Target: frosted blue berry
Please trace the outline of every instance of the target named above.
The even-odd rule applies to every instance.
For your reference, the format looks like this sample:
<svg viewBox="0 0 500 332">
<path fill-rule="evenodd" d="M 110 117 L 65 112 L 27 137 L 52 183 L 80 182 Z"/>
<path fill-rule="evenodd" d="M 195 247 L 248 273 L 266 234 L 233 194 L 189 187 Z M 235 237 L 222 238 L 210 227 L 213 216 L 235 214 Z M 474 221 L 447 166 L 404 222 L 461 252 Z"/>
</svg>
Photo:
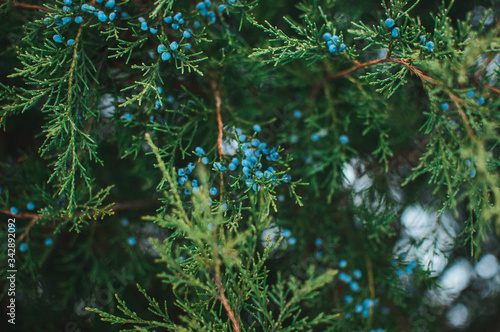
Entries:
<svg viewBox="0 0 500 332">
<path fill-rule="evenodd" d="M 106 22 L 108 18 L 106 14 L 102 11 L 99 11 L 97 14 L 97 16 L 100 22 Z M 148 30 L 146 29 L 148 28 L 144 29 L 142 25 L 141 27 L 141 29 L 146 30 Z M 146 24 L 146 28 L 147 27 L 147 23 L 143 23 L 141 24 L 143 25 Z"/>
<path fill-rule="evenodd" d="M 126 218 L 123 218 L 121 221 L 122 226 L 128 226 L 129 222 L 130 221 Z"/>
<path fill-rule="evenodd" d="M 290 245 L 295 245 L 297 241 L 296 239 L 292 237 L 292 238 L 289 239 L 288 242 Z"/>
<path fill-rule="evenodd" d="M 317 246 L 321 246 L 322 244 L 322 240 L 319 238 L 315 240 L 315 245 Z"/>
<path fill-rule="evenodd" d="M 323 252 L 320 251 L 316 252 L 316 256 L 319 258 L 321 258 L 323 254 L 321 253 Z"/>
<path fill-rule="evenodd" d="M 205 154 L 205 150 L 204 152 L 203 148 L 200 147 L 196 147 L 195 152 L 200 156 L 206 155 Z"/>
<path fill-rule="evenodd" d="M 243 135 L 239 135 L 239 137 L 238 137 L 240 142 L 244 142 L 246 140 L 246 136 L 242 134 Z"/>
<path fill-rule="evenodd" d="M 72 4 L 72 0 L 64 0 L 64 4 L 69 6 L 70 5 Z"/>
<path fill-rule="evenodd" d="M 351 303 L 353 300 L 352 296 L 348 296 L 350 295 L 346 296 L 345 297 L 345 302 L 347 303 Z"/>
<path fill-rule="evenodd" d="M 32 202 L 28 202 L 27 205 L 27 209 L 30 210 L 34 210 L 35 208 L 35 204 Z"/>
<path fill-rule="evenodd" d="M 328 48 L 330 53 L 336 53 L 337 51 L 337 47 L 335 45 L 331 44 Z"/>
<path fill-rule="evenodd" d="M 204 8 L 200 10 L 200 15 L 202 16 L 206 16 L 208 12 L 206 8 Z"/>
<path fill-rule="evenodd" d="M 83 20 L 82 16 L 77 16 L 78 17 L 75 17 L 74 21 L 76 21 L 74 22 L 78 24 L 82 23 Z"/>
<path fill-rule="evenodd" d="M 283 182 L 287 183 L 291 181 L 291 176 L 287 174 L 284 174 L 282 178 L 283 180 Z"/>
<path fill-rule="evenodd" d="M 432 41 L 428 41 L 430 42 L 427 42 L 425 46 L 426 46 L 428 51 L 430 52 L 434 50 L 434 43 Z"/>
<path fill-rule="evenodd" d="M 472 98 L 475 96 L 475 92 L 474 91 L 470 91 L 467 93 L 467 97 Z"/>
<path fill-rule="evenodd" d="M 369 309 L 365 308 L 362 313 L 363 317 L 365 317 L 365 318 L 369 316 Z"/>
<path fill-rule="evenodd" d="M 17 214 L 18 213 L 18 209 L 16 207 L 12 207 L 11 206 L 10 211 L 12 214 Z"/>
<path fill-rule="evenodd" d="M 129 237 L 127 241 L 129 245 L 135 245 L 136 243 L 136 239 L 133 237 Z"/>
<path fill-rule="evenodd" d="M 171 54 L 169 52 L 165 52 L 161 54 L 161 57 L 163 61 L 166 61 L 170 59 L 171 58 Z"/>
<path fill-rule="evenodd" d="M 161 106 L 161 101 L 159 100 L 157 100 L 155 104 L 156 108 L 160 108 Z"/>
<path fill-rule="evenodd" d="M 195 28 L 199 28 L 200 27 L 200 23 L 197 21 L 195 21 L 193 25 Z"/>
<path fill-rule="evenodd" d="M 75 40 L 74 39 L 70 39 L 67 41 L 67 45 L 72 45 L 73 44 Z"/>
<path fill-rule="evenodd" d="M 407 266 L 405 269 L 406 273 L 408 274 L 412 274 L 413 270 L 410 266 Z"/>
<path fill-rule="evenodd" d="M 359 291 L 360 288 L 359 287 L 358 283 L 354 281 L 350 283 L 350 286 L 351 290 L 356 292 Z"/>
<path fill-rule="evenodd" d="M 58 43 L 62 43 L 62 39 L 60 35 L 54 35 L 53 38 L 54 42 Z"/>
<path fill-rule="evenodd" d="M 160 44 L 157 48 L 157 52 L 160 53 L 166 52 L 167 50 L 163 44 Z"/>
<path fill-rule="evenodd" d="M 106 8 L 110 8 L 110 9 L 114 7 L 115 5 L 115 1 L 113 0 L 109 0 L 105 5 Z"/>
<path fill-rule="evenodd" d="M 225 11 L 226 7 L 224 4 L 220 4 L 222 5 L 219 5 L 218 9 L 220 13 L 223 13 Z"/>
<path fill-rule="evenodd" d="M 134 116 L 130 113 L 127 113 L 122 117 L 126 120 L 131 120 L 133 117 Z"/>
<path fill-rule="evenodd" d="M 349 140 L 348 136 L 344 135 L 342 135 L 339 137 L 339 141 L 343 144 L 345 144 L 349 142 Z"/>
<path fill-rule="evenodd" d="M 397 38 L 399 35 L 399 28 L 395 28 L 391 31 L 391 35 L 393 38 Z"/>
<path fill-rule="evenodd" d="M 361 313 L 363 310 L 363 306 L 360 304 L 355 307 L 355 311 L 358 313 Z"/>
<path fill-rule="evenodd" d="M 204 9 L 206 7 L 204 3 L 205 2 L 201 2 L 197 4 L 195 8 L 198 10 Z"/>
<path fill-rule="evenodd" d="M 71 10 L 70 7 L 66 6 L 64 6 L 63 9 L 63 11 L 70 11 Z"/>
<path fill-rule="evenodd" d="M 319 137 L 317 133 L 313 133 L 311 136 L 312 141 L 316 141 L 320 138 Z"/>
<path fill-rule="evenodd" d="M 347 265 L 347 261 L 345 260 L 341 260 L 339 263 L 339 267 L 341 268 L 345 268 Z"/>
<path fill-rule="evenodd" d="M 19 248 L 21 252 L 25 252 L 28 248 L 27 244 L 23 243 L 21 243 L 19 247 Z"/>
<path fill-rule="evenodd" d="M 53 244 L 53 240 L 50 238 L 49 238 L 45 240 L 45 245 L 47 246 L 51 246 Z"/>
<path fill-rule="evenodd" d="M 183 14 L 179 12 L 175 14 L 173 18 L 174 18 L 175 21 L 179 21 L 181 19 L 182 15 Z"/>
<path fill-rule="evenodd" d="M 449 105 L 448 103 L 445 103 L 441 104 L 441 108 L 444 112 L 445 111 L 449 109 Z"/>
<path fill-rule="evenodd" d="M 173 18 L 172 20 L 172 16 L 168 16 L 164 18 L 164 22 L 168 24 L 172 22 Z"/>
<path fill-rule="evenodd" d="M 346 45 L 342 43 L 341 45 L 340 43 L 339 51 L 341 52 L 345 52 L 347 47 L 346 46 Z"/>
<path fill-rule="evenodd" d="M 156 34 L 158 32 L 158 28 L 156 27 L 150 27 L 150 29 L 149 29 L 152 34 Z"/>
<path fill-rule="evenodd" d="M 146 31 L 148 30 L 148 26 L 147 22 L 143 22 L 142 24 L 141 22 L 141 30 Z"/>
<path fill-rule="evenodd" d="M 207 8 L 211 6 L 211 1 L 209 0 L 205 0 L 204 3 L 206 7 Z"/>
<path fill-rule="evenodd" d="M 357 279 L 360 279 L 362 276 L 362 274 L 360 270 L 354 270 L 353 275 L 354 273 L 354 277 Z"/>
<path fill-rule="evenodd" d="M 337 36 L 335 35 L 331 37 L 331 41 L 336 44 L 340 41 L 340 38 Z"/>
<path fill-rule="evenodd" d="M 404 270 L 398 269 L 396 273 L 397 273 L 398 276 L 402 276 L 404 274 L 403 271 Z"/>
<path fill-rule="evenodd" d="M 294 113 L 294 117 L 297 118 L 301 118 L 302 114 L 300 110 L 295 110 Z"/>
<path fill-rule="evenodd" d="M 139 17 L 138 20 L 141 24 L 142 23 L 146 22 L 145 18 L 141 17 Z"/>
<path fill-rule="evenodd" d="M 330 41 L 332 37 L 332 35 L 331 34 L 327 32 L 328 33 L 324 33 L 322 36 L 323 40 L 326 41 Z"/>
<path fill-rule="evenodd" d="M 183 36 L 185 38 L 190 38 L 191 36 L 191 32 L 189 30 L 185 30 L 187 31 L 184 31 Z"/>
<path fill-rule="evenodd" d="M 480 105 L 484 105 L 485 101 L 483 97 L 481 97 L 477 99 L 477 101 Z"/>
<path fill-rule="evenodd" d="M 232 163 L 231 162 L 228 166 L 229 170 L 233 171 L 236 170 L 237 166 Z"/>
<path fill-rule="evenodd" d="M 177 50 L 179 46 L 177 42 L 173 41 L 175 42 L 173 42 L 170 44 L 170 48 L 172 51 L 176 51 Z"/>
<path fill-rule="evenodd" d="M 114 21 L 116 17 L 116 12 L 115 14 L 114 12 L 110 14 L 109 17 L 110 21 Z"/>
<path fill-rule="evenodd" d="M 256 171 L 255 174 L 256 177 L 260 179 L 261 177 L 262 179 L 263 173 L 262 171 L 261 171 Z"/>
<path fill-rule="evenodd" d="M 238 158 L 233 158 L 232 161 L 233 164 L 238 165 L 239 165 L 239 161 L 240 162 Z"/>
<path fill-rule="evenodd" d="M 385 20 L 385 24 L 387 28 L 390 28 L 394 27 L 395 23 L 395 21 L 393 19 L 389 18 Z"/>
<path fill-rule="evenodd" d="M 222 211 L 228 210 L 227 209 L 228 205 L 226 204 L 228 203 L 225 203 L 220 206 L 220 207 Z"/>
<path fill-rule="evenodd" d="M 207 15 L 210 19 L 210 23 L 212 24 L 215 23 L 216 19 L 215 13 L 212 11 L 211 11 L 207 13 Z"/>
<path fill-rule="evenodd" d="M 207 165 L 209 163 L 209 159 L 207 157 L 203 157 L 201 160 L 203 164 Z"/>
</svg>

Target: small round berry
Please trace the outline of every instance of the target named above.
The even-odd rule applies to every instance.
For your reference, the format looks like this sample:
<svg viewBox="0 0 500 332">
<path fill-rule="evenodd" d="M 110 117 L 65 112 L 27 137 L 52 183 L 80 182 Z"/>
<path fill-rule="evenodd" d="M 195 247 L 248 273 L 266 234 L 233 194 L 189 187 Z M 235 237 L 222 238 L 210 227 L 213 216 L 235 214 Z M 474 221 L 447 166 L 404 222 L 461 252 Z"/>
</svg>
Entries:
<svg viewBox="0 0 500 332">
<path fill-rule="evenodd" d="M 205 0 L 204 3 L 207 9 L 208 8 L 211 6 L 211 1 L 209 0 Z"/>
<path fill-rule="evenodd" d="M 477 99 L 477 101 L 480 105 L 484 105 L 485 101 L 483 97 L 481 97 Z"/>
<path fill-rule="evenodd" d="M 347 266 L 347 261 L 345 260 L 341 260 L 339 263 L 339 267 L 344 268 Z"/>
<path fill-rule="evenodd" d="M 430 52 L 434 50 L 434 43 L 431 41 L 430 41 L 426 43 L 427 50 Z"/>
<path fill-rule="evenodd" d="M 350 283 L 350 286 L 351 290 L 356 292 L 359 291 L 360 288 L 359 287 L 358 283 L 354 281 Z"/>
<path fill-rule="evenodd" d="M 228 168 L 232 171 L 236 170 L 237 166 L 232 163 L 231 162 L 228 166 Z"/>
<path fill-rule="evenodd" d="M 25 252 L 28 248 L 27 244 L 23 243 L 21 243 L 19 247 L 19 248 L 21 252 Z"/>
<path fill-rule="evenodd" d="M 58 43 L 62 43 L 62 39 L 60 35 L 54 35 L 53 38 L 54 42 Z"/>
<path fill-rule="evenodd" d="M 346 296 L 345 295 L 345 299 L 344 297 L 346 303 L 351 303 L 353 300 L 352 296 L 348 296 L 350 295 Z"/>
<path fill-rule="evenodd" d="M 166 61 L 170 59 L 171 58 L 171 54 L 169 52 L 165 52 L 161 54 L 161 57 L 163 61 Z"/>
<path fill-rule="evenodd" d="M 157 48 L 157 52 L 160 53 L 166 52 L 167 50 L 163 44 L 160 44 Z"/>
<path fill-rule="evenodd" d="M 472 98 L 475 96 L 475 92 L 474 91 L 470 91 L 467 93 L 467 97 Z"/>
<path fill-rule="evenodd" d="M 27 209 L 30 210 L 34 210 L 35 208 L 35 204 L 32 202 L 28 202 L 27 205 Z"/>
<path fill-rule="evenodd" d="M 195 151 L 197 155 L 198 154 L 200 156 L 202 156 L 206 154 L 204 150 L 202 150 L 204 149 L 200 147 L 196 147 Z"/>
<path fill-rule="evenodd" d="M 291 176 L 287 174 L 284 174 L 282 178 L 283 180 L 283 182 L 287 183 L 291 181 Z"/>
<path fill-rule="evenodd" d="M 64 0 L 64 4 L 69 6 L 70 5 L 72 4 L 72 0 Z"/>
<path fill-rule="evenodd" d="M 336 53 L 337 51 L 337 47 L 335 45 L 331 44 L 332 45 L 329 45 L 328 49 L 330 53 Z"/>
<path fill-rule="evenodd" d="M 224 4 L 220 4 L 222 5 L 219 5 L 218 9 L 220 13 L 223 13 L 225 11 L 226 7 Z"/>
<path fill-rule="evenodd" d="M 67 45 L 72 45 L 73 44 L 75 40 L 74 39 L 70 39 L 67 41 Z"/>
<path fill-rule="evenodd" d="M 204 2 L 199 2 L 196 6 L 195 8 L 198 10 L 205 9 L 206 6 L 205 6 Z"/>
<path fill-rule="evenodd" d="M 185 23 L 184 19 L 181 18 L 178 22 L 179 25 L 183 25 Z"/>
<path fill-rule="evenodd" d="M 339 141 L 343 144 L 345 144 L 349 142 L 349 140 L 348 136 L 344 135 L 342 135 L 339 137 Z"/>
<path fill-rule="evenodd" d="M 172 20 L 172 16 L 168 16 L 164 18 L 164 22 L 168 24 L 172 22 L 173 18 Z"/>
<path fill-rule="evenodd" d="M 143 22 L 142 24 L 141 22 L 141 30 L 146 31 L 149 29 L 148 26 L 147 22 Z"/>
<path fill-rule="evenodd" d="M 260 125 L 257 124 L 253 126 L 253 130 L 256 132 L 261 132 L 261 128 Z"/>
<path fill-rule="evenodd" d="M 321 258 L 322 256 L 323 255 L 321 251 L 317 251 L 319 252 L 316 252 L 316 257 Z"/>
<path fill-rule="evenodd" d="M 50 238 L 49 238 L 45 240 L 45 245 L 47 246 L 51 246 L 53 244 L 53 240 Z"/>
<path fill-rule="evenodd" d="M 99 11 L 97 14 L 98 19 L 102 22 L 106 22 L 108 18 L 107 16 L 103 11 Z M 143 30 L 147 30 L 147 23 L 143 22 L 145 23 L 142 23 L 141 28 Z M 146 25 L 146 29 L 144 29 L 143 25 Z"/>
<path fill-rule="evenodd" d="M 399 28 L 395 28 L 391 31 L 391 35 L 393 38 L 397 38 L 399 35 L 400 28 L 399 30 Z"/>
<path fill-rule="evenodd" d="M 223 211 L 227 210 L 228 206 L 228 205 L 229 204 L 225 203 L 220 206 L 220 207 L 222 211 Z"/>
<path fill-rule="evenodd" d="M 179 21 L 181 19 L 182 15 L 183 14 L 179 12 L 175 14 L 173 18 L 174 18 L 175 21 Z"/>
<path fill-rule="evenodd" d="M 445 111 L 449 109 L 449 105 L 448 103 L 445 103 L 441 104 L 441 108 L 444 112 Z"/>
<path fill-rule="evenodd" d="M 362 313 L 363 317 L 365 317 L 365 318 L 369 316 L 369 309 L 365 308 Z"/>
<path fill-rule="evenodd" d="M 340 40 L 340 38 L 338 36 L 334 35 L 333 37 L 332 35 L 331 41 L 335 44 L 337 44 Z"/>
<path fill-rule="evenodd" d="M 324 33 L 322 36 L 323 40 L 326 41 L 330 41 L 332 37 L 332 35 L 331 34 L 327 32 L 328 33 Z"/>
<path fill-rule="evenodd" d="M 205 165 L 209 163 L 209 159 L 207 157 L 203 157 L 201 160 L 204 165 L 205 163 Z"/>
<path fill-rule="evenodd" d="M 134 116 L 130 113 L 127 113 L 122 117 L 126 120 L 131 120 L 133 117 Z"/>
<path fill-rule="evenodd" d="M 185 38 L 190 38 L 191 36 L 191 32 L 189 30 L 185 30 L 187 31 L 184 31 L 183 36 Z"/>
<path fill-rule="evenodd" d="M 141 17 L 139 17 L 138 20 L 141 24 L 142 23 L 146 22 L 145 18 Z"/>
<path fill-rule="evenodd" d="M 354 270 L 353 275 L 354 273 L 354 277 L 357 279 L 360 279 L 362 276 L 362 274 L 360 270 Z"/>
<path fill-rule="evenodd" d="M 175 23 L 172 23 L 171 27 L 175 30 L 178 30 L 179 28 L 179 24 Z"/>
<path fill-rule="evenodd" d="M 173 41 L 175 42 L 173 42 L 170 44 L 170 48 L 172 51 L 176 51 L 177 50 L 179 46 L 177 42 Z"/>
<path fill-rule="evenodd" d="M 105 5 L 106 8 L 113 8 L 115 5 L 115 1 L 113 0 L 109 0 Z"/>
<path fill-rule="evenodd" d="M 391 28 L 394 27 L 395 23 L 395 21 L 391 18 L 389 18 L 385 20 L 385 24 L 387 28 Z"/>
<path fill-rule="evenodd" d="M 321 246 L 322 244 L 322 240 L 319 238 L 315 240 L 315 245 L 317 246 Z"/>
<path fill-rule="evenodd" d="M 135 245 L 136 243 L 136 239 L 133 237 L 129 237 L 127 241 L 129 245 Z"/>
<path fill-rule="evenodd" d="M 121 221 L 122 226 L 128 226 L 129 224 L 129 220 L 127 218 L 123 218 Z"/>
<path fill-rule="evenodd" d="M 200 27 L 200 23 L 197 21 L 195 21 L 193 25 L 195 28 L 199 28 Z"/>
<path fill-rule="evenodd" d="M 112 21 L 114 21 L 117 15 L 115 15 L 117 14 L 113 12 L 113 14 L 112 12 L 109 16 L 109 19 Z"/>
<path fill-rule="evenodd" d="M 347 47 L 346 46 L 345 44 L 341 43 L 339 49 L 340 52 L 345 52 Z"/>
<path fill-rule="evenodd" d="M 76 16 L 74 20 L 75 22 L 75 23 L 79 24 L 83 22 L 83 17 L 81 16 L 77 16 L 77 18 Z"/>
<path fill-rule="evenodd" d="M 311 136 L 312 141 L 316 141 L 320 138 L 319 137 L 317 133 L 313 133 Z"/>
<path fill-rule="evenodd" d="M 152 34 L 156 34 L 158 32 L 158 28 L 156 27 L 150 27 L 150 29 L 149 29 Z"/>
<path fill-rule="evenodd" d="M 210 194 L 214 196 L 214 195 L 218 194 L 216 193 L 218 192 L 216 187 L 212 187 L 211 189 L 210 187 Z"/>
<path fill-rule="evenodd" d="M 240 134 L 238 138 L 240 142 L 244 142 L 246 140 L 246 136 L 242 134 L 241 136 Z"/>
<path fill-rule="evenodd" d="M 286 229 L 282 231 L 282 236 L 285 237 L 290 237 L 291 235 L 291 231 L 287 229 Z"/>
<path fill-rule="evenodd" d="M 288 243 L 291 245 L 295 245 L 297 241 L 296 239 L 292 237 L 293 238 L 289 238 Z"/>
<path fill-rule="evenodd" d="M 11 206 L 10 211 L 12 214 L 17 214 L 18 213 L 18 209 L 16 207 L 12 207 Z"/>
<path fill-rule="evenodd" d="M 363 310 L 363 306 L 360 304 L 355 307 L 355 311 L 358 313 L 361 313 Z"/>
<path fill-rule="evenodd" d="M 352 314 L 348 313 L 345 315 L 345 319 L 350 319 L 351 315 Z"/>
<path fill-rule="evenodd" d="M 397 271 L 397 275 L 400 276 L 402 276 L 404 274 L 403 271 L 404 270 L 398 269 Z"/>
</svg>

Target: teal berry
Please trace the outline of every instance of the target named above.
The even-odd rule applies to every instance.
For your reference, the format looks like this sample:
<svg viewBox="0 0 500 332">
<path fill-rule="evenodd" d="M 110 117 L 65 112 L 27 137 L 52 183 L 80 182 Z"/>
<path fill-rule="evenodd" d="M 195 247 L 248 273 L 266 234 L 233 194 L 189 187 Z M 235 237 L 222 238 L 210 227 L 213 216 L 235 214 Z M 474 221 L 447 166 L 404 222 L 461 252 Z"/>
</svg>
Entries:
<svg viewBox="0 0 500 332">
<path fill-rule="evenodd" d="M 317 141 L 319 138 L 318 134 L 316 133 L 312 134 L 311 137 L 312 141 Z"/>
<path fill-rule="evenodd" d="M 356 292 L 359 291 L 360 288 L 359 287 L 358 283 L 354 281 L 353 280 L 350 284 L 350 286 L 351 290 Z"/>
<path fill-rule="evenodd" d="M 72 45 L 73 44 L 75 40 L 74 39 L 70 39 L 67 41 L 67 45 Z"/>
<path fill-rule="evenodd" d="M 341 52 L 345 52 L 347 47 L 346 46 L 346 45 L 342 43 L 341 45 L 340 43 L 339 51 Z"/>
<path fill-rule="evenodd" d="M 365 318 L 369 316 L 369 309 L 367 308 L 365 308 L 362 313 L 363 317 L 365 317 Z"/>
<path fill-rule="evenodd" d="M 346 296 L 345 295 L 345 299 L 344 297 L 346 303 L 352 303 L 353 301 L 353 300 L 352 296 L 348 296 L 350 295 Z"/>
<path fill-rule="evenodd" d="M 477 101 L 480 105 L 484 105 L 485 101 L 483 97 L 481 97 L 477 99 Z"/>
<path fill-rule="evenodd" d="M 321 258 L 323 254 L 321 253 L 323 252 L 320 251 L 316 252 L 316 256 L 319 258 Z"/>
<path fill-rule="evenodd" d="M 97 14 L 97 16 L 100 22 L 106 22 L 108 18 L 106 14 L 102 11 L 99 11 Z M 144 23 L 146 26 L 147 27 L 147 25 L 148 24 L 144 22 L 143 24 L 142 22 L 141 29 L 145 30 L 148 30 L 146 29 L 148 28 L 145 29 L 143 27 Z"/>
<path fill-rule="evenodd" d="M 129 237 L 127 241 L 129 245 L 133 246 L 134 245 L 136 244 L 136 239 L 133 237 Z"/>
<path fill-rule="evenodd" d="M 331 34 L 327 32 L 328 33 L 324 33 L 322 36 L 323 40 L 328 42 L 329 41 L 331 40 L 332 36 Z"/>
<path fill-rule="evenodd" d="M 158 28 L 156 27 L 150 27 L 150 29 L 149 29 L 152 34 L 156 34 L 158 32 Z"/>
<path fill-rule="evenodd" d="M 347 266 L 347 261 L 345 260 L 341 260 L 339 263 L 339 267 L 344 268 Z"/>
<path fill-rule="evenodd" d="M 297 118 L 301 118 L 302 114 L 300 110 L 295 110 L 294 113 L 294 117 Z"/>
<path fill-rule="evenodd" d="M 230 163 L 228 166 L 229 170 L 233 171 L 236 170 L 237 166 L 233 163 Z"/>
<path fill-rule="evenodd" d="M 204 3 L 204 2 L 201 2 L 197 4 L 195 8 L 198 10 L 206 9 L 204 8 L 206 7 Z"/>
<path fill-rule="evenodd" d="M 315 245 L 317 246 L 321 246 L 322 244 L 322 240 L 319 238 L 315 240 Z"/>
<path fill-rule="evenodd" d="M 339 139 L 342 144 L 345 144 L 349 142 L 349 140 L 348 136 L 344 135 L 341 135 Z"/>
<path fill-rule="evenodd" d="M 60 35 L 54 35 L 53 38 L 54 42 L 58 43 L 62 43 L 62 39 Z"/>
<path fill-rule="evenodd" d="M 112 21 L 114 21 L 116 17 L 116 13 L 112 12 L 114 13 L 112 13 L 109 15 L 109 19 Z"/>
<path fill-rule="evenodd" d="M 195 21 L 193 25 L 195 28 L 199 28 L 200 27 L 200 23 L 197 21 Z"/>
<path fill-rule="evenodd" d="M 79 24 L 83 22 L 83 20 L 82 16 L 76 16 L 74 22 L 75 20 L 75 23 Z"/>
<path fill-rule="evenodd" d="M 220 207 L 222 210 L 223 211 L 227 210 L 227 206 L 228 207 L 227 203 L 225 203 L 220 206 Z"/>
<path fill-rule="evenodd" d="M 399 30 L 399 28 L 395 28 L 391 31 L 391 35 L 393 38 L 397 38 L 399 35 L 400 28 Z"/>
<path fill-rule="evenodd" d="M 441 108 L 444 112 L 445 111 L 449 109 L 449 105 L 448 103 L 445 103 L 441 104 Z"/>
<path fill-rule="evenodd" d="M 233 158 L 232 161 L 233 164 L 237 166 L 237 164 L 238 166 L 240 162 L 238 158 Z"/>
<path fill-rule="evenodd" d="M 246 140 L 246 136 L 242 134 L 241 136 L 240 134 L 238 138 L 240 142 L 244 142 Z"/>
<path fill-rule="evenodd" d="M 134 116 L 130 113 L 127 113 L 122 117 L 126 120 L 131 120 L 133 117 Z"/>
<path fill-rule="evenodd" d="M 32 210 L 31 211 L 35 209 L 35 204 L 32 202 L 28 202 L 27 207 L 28 210 Z"/>
<path fill-rule="evenodd" d="M 224 13 L 224 12 L 226 8 L 227 7 L 223 4 L 222 4 L 220 5 L 219 5 L 218 9 L 220 13 Z"/>
<path fill-rule="evenodd" d="M 172 16 L 168 16 L 164 18 L 164 22 L 168 24 L 172 22 L 173 18 L 172 20 Z"/>
<path fill-rule="evenodd" d="M 126 218 L 123 218 L 121 221 L 122 226 L 128 226 L 129 222 L 130 221 Z"/>
<path fill-rule="evenodd" d="M 355 312 L 360 313 L 363 311 L 363 306 L 360 304 L 355 307 Z"/>
<path fill-rule="evenodd" d="M 434 50 L 434 43 L 432 41 L 428 41 L 430 42 L 427 42 L 425 46 L 426 46 L 428 51 L 430 52 Z"/>
<path fill-rule="evenodd" d="M 64 0 L 64 4 L 69 6 L 70 5 L 72 4 L 72 0 Z"/>
<path fill-rule="evenodd" d="M 1 194 L 3 189 L 2 188 L 0 185 L 0 194 Z"/>
<path fill-rule="evenodd" d="M 213 187 L 211 188 L 210 189 L 210 194 L 213 196 L 217 194 L 217 188 Z"/>
<path fill-rule="evenodd" d="M 181 19 L 182 15 L 183 14 L 179 12 L 175 14 L 173 18 L 174 18 L 175 21 L 179 21 Z"/>
<path fill-rule="evenodd" d="M 289 238 L 288 243 L 291 245 L 295 245 L 297 241 L 296 239 L 292 237 L 293 238 Z"/>
<path fill-rule="evenodd" d="M 45 240 L 45 245 L 47 246 L 51 246 L 53 244 L 53 240 L 50 238 L 49 238 Z"/>
<path fill-rule="evenodd" d="M 157 52 L 161 54 L 162 53 L 167 51 L 167 50 L 163 44 L 160 44 L 157 48 Z"/>
<path fill-rule="evenodd" d="M 205 0 L 204 3 L 207 9 L 208 8 L 211 6 L 211 1 L 209 0 Z"/>
<path fill-rule="evenodd" d="M 15 215 L 18 213 L 18 209 L 15 207 L 11 207 L 10 210 L 11 213 Z"/>
<path fill-rule="evenodd" d="M 165 52 L 163 53 L 162 53 L 161 57 L 163 61 L 166 61 L 170 59 L 171 58 L 171 54 L 169 52 Z"/>
<path fill-rule="evenodd" d="M 21 252 L 25 252 L 28 248 L 27 244 L 23 243 L 21 243 L 19 247 L 19 248 Z"/>
<path fill-rule="evenodd" d="M 200 147 L 196 147 L 195 152 L 200 156 L 206 155 L 205 154 L 205 150 L 204 152 L 203 148 Z"/>
<path fill-rule="evenodd" d="M 472 98 L 475 96 L 475 92 L 474 91 L 470 91 L 467 93 L 467 97 Z"/>
<path fill-rule="evenodd" d="M 354 273 L 354 277 L 357 279 L 360 279 L 362 276 L 362 274 L 360 270 L 354 270 L 353 275 Z"/>
<path fill-rule="evenodd" d="M 147 22 L 142 22 L 141 25 L 141 30 L 146 31 L 148 30 L 148 26 Z"/>
<path fill-rule="evenodd" d="M 191 36 L 191 32 L 189 30 L 185 30 L 187 31 L 184 31 L 183 36 L 185 38 L 190 38 Z"/>
<path fill-rule="evenodd" d="M 145 18 L 141 17 L 139 17 L 138 20 L 141 24 L 142 23 L 146 22 Z"/>
<path fill-rule="evenodd" d="M 338 36 L 334 35 L 333 37 L 332 35 L 331 41 L 335 44 L 337 44 L 340 40 L 340 38 Z"/>
<path fill-rule="evenodd" d="M 106 8 L 110 8 L 110 9 L 114 7 L 115 5 L 115 1 L 113 0 L 109 0 L 105 5 Z"/>
<path fill-rule="evenodd" d="M 173 42 L 170 44 L 170 48 L 172 51 L 176 51 L 177 50 L 179 46 L 177 42 L 173 41 L 175 42 Z"/>
<path fill-rule="evenodd" d="M 207 165 L 209 163 L 209 159 L 207 157 L 203 157 L 201 160 L 203 164 Z"/>
<path fill-rule="evenodd" d="M 178 30 L 179 28 L 179 24 L 175 23 L 174 22 L 171 26 L 174 30 Z"/>
<path fill-rule="evenodd" d="M 389 29 L 394 27 L 395 25 L 395 21 L 391 18 L 389 18 L 385 20 L 385 24 L 388 29 L 389 27 Z"/>
<path fill-rule="evenodd" d="M 330 53 L 336 53 L 337 51 L 337 47 L 335 45 L 331 44 L 328 48 Z"/>
</svg>

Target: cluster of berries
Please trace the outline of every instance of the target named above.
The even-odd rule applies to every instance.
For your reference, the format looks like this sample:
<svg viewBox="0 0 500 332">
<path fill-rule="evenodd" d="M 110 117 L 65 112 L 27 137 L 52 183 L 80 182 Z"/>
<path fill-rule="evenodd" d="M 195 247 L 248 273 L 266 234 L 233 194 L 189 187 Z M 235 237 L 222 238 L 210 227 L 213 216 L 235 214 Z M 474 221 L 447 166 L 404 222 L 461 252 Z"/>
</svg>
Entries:
<svg viewBox="0 0 500 332">
<path fill-rule="evenodd" d="M 399 37 L 400 29 L 399 27 L 395 27 L 395 21 L 391 18 L 387 18 L 384 23 L 387 28 L 391 29 L 391 35 L 393 38 L 397 38 Z"/>
<path fill-rule="evenodd" d="M 416 261 L 412 261 L 405 267 L 404 271 L 403 269 L 399 269 L 395 272 L 398 276 L 402 276 L 406 273 L 407 275 L 411 275 L 413 272 L 413 270 L 417 267 L 417 263 Z M 395 265 L 398 263 L 394 259 L 393 264 Z"/>
<path fill-rule="evenodd" d="M 345 52 L 347 48 L 345 44 L 341 42 L 339 45 L 340 39 L 340 37 L 331 34 L 327 32 L 322 35 L 323 40 L 326 42 L 326 45 L 330 53 L 335 54 L 333 55 L 338 55 L 338 52 Z"/>
<path fill-rule="evenodd" d="M 426 47 L 428 52 L 432 52 L 434 49 L 434 43 L 431 41 L 426 42 L 426 40 L 425 36 L 420 36 L 419 39 L 421 40 L 421 44 L 425 47 Z"/>
</svg>

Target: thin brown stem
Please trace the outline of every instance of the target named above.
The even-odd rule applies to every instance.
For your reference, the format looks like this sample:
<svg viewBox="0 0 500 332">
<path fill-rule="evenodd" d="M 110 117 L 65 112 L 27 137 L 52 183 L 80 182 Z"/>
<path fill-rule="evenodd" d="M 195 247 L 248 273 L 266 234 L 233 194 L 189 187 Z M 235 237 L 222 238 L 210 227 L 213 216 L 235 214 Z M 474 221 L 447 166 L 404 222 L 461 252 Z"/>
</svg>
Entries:
<svg viewBox="0 0 500 332">
<path fill-rule="evenodd" d="M 31 4 L 22 3 L 13 1 L 3 0 L 1 1 L 5 3 L 10 3 L 12 6 L 17 7 L 29 9 L 44 11 L 50 13 L 54 12 L 53 11 L 49 9 L 42 6 Z"/>
<path fill-rule="evenodd" d="M 218 88 L 216 80 L 214 80 L 216 79 L 212 80 L 211 85 L 214 95 L 216 103 L 216 112 L 218 127 L 218 134 L 217 143 L 219 157 L 224 155 L 222 148 L 223 130 L 223 124 L 221 116 L 221 103 L 220 92 Z"/>
<path fill-rule="evenodd" d="M 238 319 L 236 317 L 233 310 L 232 310 L 226 297 L 224 288 L 222 284 L 220 273 L 220 259 L 217 251 L 215 254 L 215 281 L 219 294 L 218 298 L 221 302 L 230 320 L 233 327 L 234 332 L 239 332 L 241 331 Z"/>
</svg>

